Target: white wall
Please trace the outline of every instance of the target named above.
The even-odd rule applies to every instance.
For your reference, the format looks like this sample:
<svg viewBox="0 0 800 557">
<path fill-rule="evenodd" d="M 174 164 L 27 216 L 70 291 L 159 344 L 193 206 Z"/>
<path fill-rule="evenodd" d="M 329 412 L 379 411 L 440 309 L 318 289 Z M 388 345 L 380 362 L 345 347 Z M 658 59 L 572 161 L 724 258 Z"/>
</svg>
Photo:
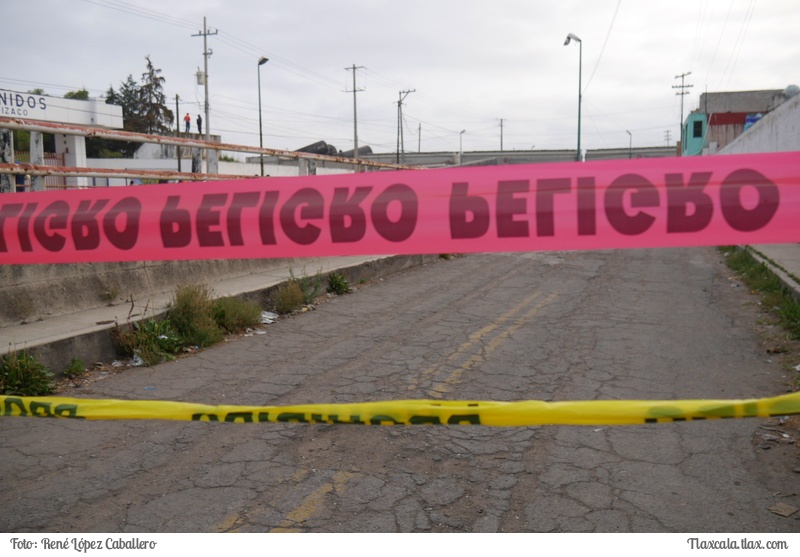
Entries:
<svg viewBox="0 0 800 557">
<path fill-rule="evenodd" d="M 771 152 L 800 151 L 800 93 L 786 101 L 781 105 L 767 114 L 735 140 L 719 151 L 722 154 L 737 154 Z"/>
<path fill-rule="evenodd" d="M 4 90 L 0 90 L 0 115 L 13 118 L 21 118 L 53 122 L 119 129 L 123 129 L 122 106 L 106 104 L 104 100 L 95 99 L 83 100 L 68 99 Z"/>
</svg>

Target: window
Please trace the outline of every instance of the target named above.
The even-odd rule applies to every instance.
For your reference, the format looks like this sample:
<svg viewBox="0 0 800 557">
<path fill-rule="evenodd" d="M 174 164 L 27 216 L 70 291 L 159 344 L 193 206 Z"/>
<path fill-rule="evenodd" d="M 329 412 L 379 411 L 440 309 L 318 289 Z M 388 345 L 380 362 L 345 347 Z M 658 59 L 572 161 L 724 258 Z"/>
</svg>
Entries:
<svg viewBox="0 0 800 557">
<path fill-rule="evenodd" d="M 695 138 L 701 138 L 703 135 L 703 122 L 700 120 L 698 120 L 693 122 L 693 132 L 692 137 Z"/>
</svg>

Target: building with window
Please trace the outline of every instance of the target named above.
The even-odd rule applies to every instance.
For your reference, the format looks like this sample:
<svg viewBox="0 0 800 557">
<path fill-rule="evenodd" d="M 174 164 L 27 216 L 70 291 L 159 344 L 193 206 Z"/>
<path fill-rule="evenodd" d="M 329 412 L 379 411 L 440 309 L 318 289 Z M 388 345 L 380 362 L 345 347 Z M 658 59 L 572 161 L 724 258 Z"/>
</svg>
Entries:
<svg viewBox="0 0 800 557">
<path fill-rule="evenodd" d="M 733 92 L 718 92 L 701 94 L 698 108 L 689 114 L 683 125 L 683 133 L 684 143 L 681 147 L 681 155 L 688 156 L 714 154 L 729 144 L 762 117 L 776 108 L 793 95 L 793 85 L 785 89 Z"/>
</svg>

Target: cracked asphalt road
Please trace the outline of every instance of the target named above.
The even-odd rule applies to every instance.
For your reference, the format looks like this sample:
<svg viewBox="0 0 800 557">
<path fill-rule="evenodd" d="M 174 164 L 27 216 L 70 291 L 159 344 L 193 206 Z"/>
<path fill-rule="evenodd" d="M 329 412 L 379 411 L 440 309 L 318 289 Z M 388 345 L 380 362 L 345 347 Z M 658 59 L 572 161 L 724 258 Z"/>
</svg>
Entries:
<svg viewBox="0 0 800 557">
<path fill-rule="evenodd" d="M 730 420 L 614 427 L 351 426 L 120 421 L 94 422 L 24 418 L 0 419 L 0 529 L 7 532 L 426 532 L 800 532 L 800 512 L 787 518 L 767 510 L 780 501 L 800 508 L 794 446 L 765 451 L 753 442 L 762 420 Z M 785 392 L 785 372 L 762 352 L 754 325 L 759 315 L 753 298 L 743 289 L 732 288 L 721 256 L 714 248 L 563 253 L 469 255 L 403 272 L 265 328 L 266 334 L 236 338 L 187 358 L 153 367 L 126 370 L 61 394 L 94 398 L 157 399 L 222 404 L 270 405 L 418 398 L 500 400 L 739 398 L 771 396 Z"/>
</svg>

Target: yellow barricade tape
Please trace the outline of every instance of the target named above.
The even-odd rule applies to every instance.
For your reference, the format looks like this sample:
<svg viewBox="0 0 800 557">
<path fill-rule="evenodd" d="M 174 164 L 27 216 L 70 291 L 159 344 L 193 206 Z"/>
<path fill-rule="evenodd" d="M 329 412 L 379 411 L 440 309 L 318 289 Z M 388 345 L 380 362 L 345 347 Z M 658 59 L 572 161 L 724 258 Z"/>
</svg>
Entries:
<svg viewBox="0 0 800 557">
<path fill-rule="evenodd" d="M 519 402 L 406 400 L 335 404 L 317 404 L 282 406 L 207 405 L 192 403 L 150 400 L 83 399 L 60 397 L 24 397 L 0 396 L 0 409 L 3 416 L 51 417 L 96 420 L 171 420 L 225 422 L 293 422 L 319 424 L 404 425 L 431 424 L 504 426 L 567 425 L 624 425 L 729 418 L 766 417 L 800 414 L 800 392 L 770 398 L 737 400 L 638 400 L 545 402 L 532 400 Z"/>
</svg>

